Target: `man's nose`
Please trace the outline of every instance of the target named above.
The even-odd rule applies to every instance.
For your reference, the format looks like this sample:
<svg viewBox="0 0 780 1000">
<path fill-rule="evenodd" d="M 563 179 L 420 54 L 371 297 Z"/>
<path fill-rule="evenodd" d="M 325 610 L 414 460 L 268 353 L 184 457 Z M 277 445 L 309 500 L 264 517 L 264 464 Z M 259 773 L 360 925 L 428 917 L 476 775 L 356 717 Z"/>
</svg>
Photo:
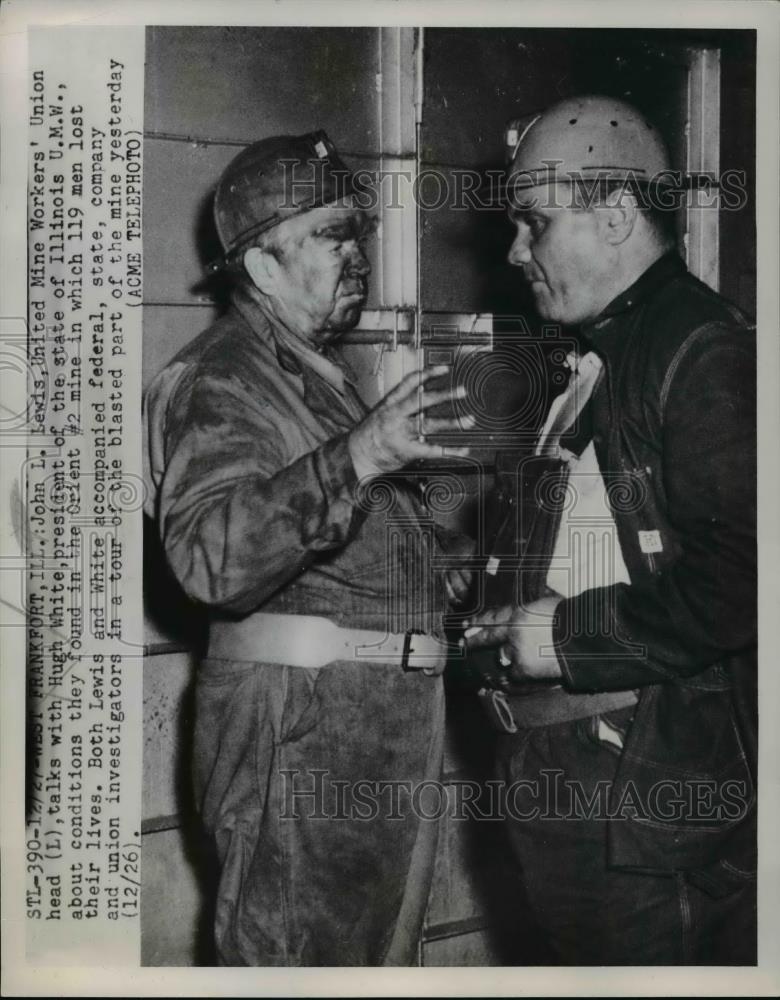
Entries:
<svg viewBox="0 0 780 1000">
<path fill-rule="evenodd" d="M 359 244 L 355 244 L 350 253 L 347 264 L 348 269 L 351 274 L 363 276 L 369 275 L 371 271 L 371 266 L 363 248 Z"/>
<path fill-rule="evenodd" d="M 521 266 L 528 263 L 531 258 L 530 241 L 529 237 L 530 231 L 524 226 L 522 229 L 518 229 L 516 236 L 510 248 L 508 255 L 508 262 L 515 266 Z"/>
</svg>

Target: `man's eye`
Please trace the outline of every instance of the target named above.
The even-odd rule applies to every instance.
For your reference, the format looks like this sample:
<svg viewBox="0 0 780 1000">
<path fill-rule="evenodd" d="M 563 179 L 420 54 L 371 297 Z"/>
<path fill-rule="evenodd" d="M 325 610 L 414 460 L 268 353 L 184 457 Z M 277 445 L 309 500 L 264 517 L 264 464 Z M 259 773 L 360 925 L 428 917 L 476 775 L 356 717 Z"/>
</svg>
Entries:
<svg viewBox="0 0 780 1000">
<path fill-rule="evenodd" d="M 335 254 L 341 253 L 344 249 L 345 245 L 353 243 L 357 245 L 361 250 L 365 250 L 371 234 L 365 233 L 360 235 L 352 234 L 346 234 L 339 236 L 329 236 L 327 239 L 330 251 Z"/>
<path fill-rule="evenodd" d="M 316 239 L 326 252 L 337 255 L 342 252 L 345 237 L 330 233 L 319 233 Z"/>
<path fill-rule="evenodd" d="M 510 212 L 510 217 L 518 227 L 522 226 L 527 228 L 535 239 L 543 232 L 546 227 L 546 220 L 540 216 L 534 215 L 527 211 L 521 210 L 514 210 Z"/>
<path fill-rule="evenodd" d="M 331 253 L 338 254 L 342 252 L 346 244 L 354 243 L 363 251 L 376 231 L 378 222 L 371 217 L 364 225 L 322 230 L 315 234 L 317 238 L 327 245 Z"/>
</svg>

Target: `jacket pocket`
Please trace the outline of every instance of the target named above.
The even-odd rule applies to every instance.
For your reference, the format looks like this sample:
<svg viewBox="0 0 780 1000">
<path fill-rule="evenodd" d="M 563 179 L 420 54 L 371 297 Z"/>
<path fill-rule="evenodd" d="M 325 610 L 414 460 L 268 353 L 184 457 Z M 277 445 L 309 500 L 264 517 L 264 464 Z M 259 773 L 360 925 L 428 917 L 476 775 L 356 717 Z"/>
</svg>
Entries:
<svg viewBox="0 0 780 1000">
<path fill-rule="evenodd" d="M 661 573 L 663 569 L 677 560 L 681 553 L 681 546 L 676 533 L 668 522 L 660 495 L 662 486 L 650 465 L 636 465 L 624 464 L 622 474 L 606 476 L 608 498 L 617 526 L 624 555 L 633 583 L 637 576 L 652 577 Z"/>
<path fill-rule="evenodd" d="M 617 820 L 610 829 L 610 859 L 620 866 L 659 871 L 704 869 L 729 854 L 729 844 L 755 810 L 755 790 L 732 704 L 731 690 L 710 668 L 690 685 L 674 684 L 656 685 L 644 689 L 626 742 L 613 791 L 613 813 Z M 622 814 L 619 803 L 626 802 L 632 807 Z"/>
</svg>

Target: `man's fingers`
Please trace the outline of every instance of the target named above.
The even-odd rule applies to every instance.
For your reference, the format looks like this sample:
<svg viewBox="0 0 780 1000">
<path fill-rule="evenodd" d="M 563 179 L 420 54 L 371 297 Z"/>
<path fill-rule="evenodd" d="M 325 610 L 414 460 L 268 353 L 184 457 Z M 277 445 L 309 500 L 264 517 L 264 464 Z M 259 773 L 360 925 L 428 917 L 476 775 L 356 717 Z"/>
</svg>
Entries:
<svg viewBox="0 0 780 1000">
<path fill-rule="evenodd" d="M 407 387 L 405 379 L 385 397 L 385 402 L 397 407 L 407 415 L 414 415 L 434 406 L 452 402 L 464 398 L 467 394 L 467 389 L 464 385 L 453 386 L 427 391 L 423 388 L 427 375 L 422 380 L 412 381 Z M 396 395 L 396 390 L 403 390 Z"/>
<path fill-rule="evenodd" d="M 505 624 L 499 624 L 482 628 L 478 627 L 467 629 L 464 635 L 465 643 L 468 649 L 480 648 L 499 645 L 510 640 L 512 629 L 511 625 Z"/>
<path fill-rule="evenodd" d="M 453 586 L 449 577 L 445 576 L 444 581 L 446 593 L 449 601 L 455 605 L 460 599 Z"/>
<path fill-rule="evenodd" d="M 456 569 L 451 572 L 456 588 L 460 588 L 464 592 L 468 590 L 471 584 L 472 576 L 472 572 L 467 569 Z"/>
<path fill-rule="evenodd" d="M 497 625 L 507 625 L 515 622 L 518 609 L 510 605 L 487 609 L 479 613 L 479 614 L 465 621 L 463 624 L 469 627 L 469 631 L 473 631 L 485 627 L 491 627 Z"/>
<path fill-rule="evenodd" d="M 454 447 L 443 445 L 426 443 L 425 439 L 405 442 L 404 453 L 407 461 L 431 459 L 438 460 L 455 457 L 468 457 L 470 453 L 470 447 Z"/>
<path fill-rule="evenodd" d="M 467 596 L 470 588 L 471 572 L 455 569 L 450 569 L 445 575 L 445 583 L 451 600 L 458 602 L 463 601 Z"/>
<path fill-rule="evenodd" d="M 432 407 L 464 398 L 467 394 L 467 388 L 463 385 L 441 389 L 422 392 L 416 399 L 412 398 L 408 400 L 406 405 L 412 405 L 411 413 L 418 413 L 426 410 Z"/>
<path fill-rule="evenodd" d="M 464 641 L 468 648 L 477 648 L 511 641 L 512 637 L 517 635 L 519 624 L 517 620 L 517 609 L 511 605 L 482 611 L 476 616 L 465 621 Z"/>
<path fill-rule="evenodd" d="M 414 393 L 431 378 L 442 375 L 450 371 L 449 366 L 441 365 L 425 369 L 417 369 L 409 373 L 384 397 L 384 401 L 396 403 L 409 399 L 414 399 Z"/>
<path fill-rule="evenodd" d="M 386 405 L 391 404 L 398 405 L 408 398 L 413 399 L 415 391 L 419 390 L 422 378 L 425 372 L 419 369 L 409 373 L 402 379 L 384 396 L 379 405 Z"/>
<path fill-rule="evenodd" d="M 473 416 L 467 415 L 461 418 L 457 417 L 441 418 L 424 418 L 422 422 L 421 433 L 426 436 L 439 433 L 451 431 L 455 432 L 464 430 L 468 430 L 474 427 L 476 420 Z"/>
</svg>

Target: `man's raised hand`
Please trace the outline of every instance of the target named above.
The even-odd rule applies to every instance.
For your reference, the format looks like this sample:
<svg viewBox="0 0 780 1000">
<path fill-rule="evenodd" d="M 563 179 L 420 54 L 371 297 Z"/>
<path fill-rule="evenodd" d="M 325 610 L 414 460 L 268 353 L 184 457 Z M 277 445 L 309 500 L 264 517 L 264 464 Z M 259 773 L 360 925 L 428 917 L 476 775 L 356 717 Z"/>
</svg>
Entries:
<svg viewBox="0 0 780 1000">
<path fill-rule="evenodd" d="M 421 434 L 421 421 L 426 410 L 437 405 L 463 398 L 466 394 L 466 387 L 426 390 L 426 382 L 451 370 L 446 366 L 436 366 L 426 371 L 417 370 L 409 374 L 382 399 L 353 431 L 349 438 L 349 449 L 358 479 L 398 470 L 414 460 L 441 458 L 446 455 L 463 457 L 469 453 L 467 448 L 445 446 L 429 443 L 427 439 L 429 435 L 470 429 L 475 423 L 473 416 L 433 418 L 426 419 L 425 432 Z"/>
</svg>

